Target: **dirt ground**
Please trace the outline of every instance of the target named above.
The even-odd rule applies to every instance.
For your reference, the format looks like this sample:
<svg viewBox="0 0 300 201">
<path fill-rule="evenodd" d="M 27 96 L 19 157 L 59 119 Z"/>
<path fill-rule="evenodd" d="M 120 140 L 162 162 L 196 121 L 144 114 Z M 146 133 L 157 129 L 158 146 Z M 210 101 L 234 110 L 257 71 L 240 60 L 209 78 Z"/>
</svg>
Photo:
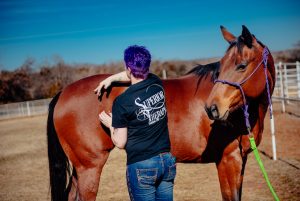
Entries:
<svg viewBox="0 0 300 201">
<path fill-rule="evenodd" d="M 0 121 L 0 201 L 12 200 L 37 201 L 50 200 L 49 187 L 48 165 L 46 148 L 46 116 L 35 116 L 37 117 L 15 119 Z M 294 115 L 286 114 L 275 112 L 277 151 L 278 161 L 271 160 L 272 153 L 271 136 L 269 126 L 269 118 L 265 119 L 265 130 L 262 142 L 259 148 L 264 165 L 276 192 L 281 200 L 300 200 L 300 153 L 299 149 L 300 137 L 300 118 Z M 216 169 L 214 164 L 178 164 L 177 175 L 175 182 L 174 197 L 174 201 L 192 201 L 199 200 L 204 201 L 221 200 L 221 196 Z M 129 200 L 127 190 L 125 179 L 125 152 L 115 149 L 111 154 L 104 168 L 101 179 L 97 201 L 120 201 Z M 242 197 L 244 201 L 269 201 L 273 200 L 272 196 L 261 173 L 252 153 L 250 154 L 246 169 Z"/>
</svg>

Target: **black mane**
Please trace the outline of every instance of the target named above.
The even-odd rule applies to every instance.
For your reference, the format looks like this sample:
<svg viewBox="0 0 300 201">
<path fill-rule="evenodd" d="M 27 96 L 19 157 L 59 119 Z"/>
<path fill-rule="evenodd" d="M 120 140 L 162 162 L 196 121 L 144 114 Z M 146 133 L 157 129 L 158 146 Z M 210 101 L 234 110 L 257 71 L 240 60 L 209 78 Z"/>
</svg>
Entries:
<svg viewBox="0 0 300 201">
<path fill-rule="evenodd" d="M 220 65 L 220 61 L 216 61 L 218 62 L 211 63 L 204 65 L 199 64 L 187 73 L 188 74 L 194 74 L 198 76 L 199 78 L 199 82 L 204 78 L 206 79 L 208 75 L 212 75 L 211 78 L 212 83 L 218 76 Z"/>
<path fill-rule="evenodd" d="M 194 74 L 199 77 L 197 84 L 197 88 L 195 92 L 196 93 L 198 91 L 199 85 L 201 81 L 203 78 L 206 79 L 208 75 L 211 75 L 211 82 L 214 82 L 215 78 L 216 80 L 219 74 L 220 62 L 220 61 L 212 63 L 211 63 L 204 65 L 200 65 L 200 64 L 195 67 L 186 74 Z"/>
<path fill-rule="evenodd" d="M 235 38 L 237 39 L 231 42 L 229 47 L 227 48 L 226 52 L 227 52 L 232 48 L 236 46 L 237 46 L 239 54 L 240 52 L 241 54 L 243 46 L 245 45 L 241 36 L 237 37 L 239 38 Z"/>
</svg>

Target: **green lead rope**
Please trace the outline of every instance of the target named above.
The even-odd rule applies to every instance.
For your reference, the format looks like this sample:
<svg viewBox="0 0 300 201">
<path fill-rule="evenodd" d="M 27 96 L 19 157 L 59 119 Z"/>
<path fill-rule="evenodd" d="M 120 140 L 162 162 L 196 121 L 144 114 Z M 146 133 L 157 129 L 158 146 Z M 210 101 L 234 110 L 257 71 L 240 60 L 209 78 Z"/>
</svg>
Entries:
<svg viewBox="0 0 300 201">
<path fill-rule="evenodd" d="M 271 184 L 266 171 L 263 164 L 258 151 L 257 148 L 254 137 L 252 136 L 250 137 L 249 135 L 249 137 L 251 148 L 253 151 L 256 159 L 259 165 L 265 179 L 271 192 L 273 196 L 276 201 L 280 201 Z"/>
</svg>

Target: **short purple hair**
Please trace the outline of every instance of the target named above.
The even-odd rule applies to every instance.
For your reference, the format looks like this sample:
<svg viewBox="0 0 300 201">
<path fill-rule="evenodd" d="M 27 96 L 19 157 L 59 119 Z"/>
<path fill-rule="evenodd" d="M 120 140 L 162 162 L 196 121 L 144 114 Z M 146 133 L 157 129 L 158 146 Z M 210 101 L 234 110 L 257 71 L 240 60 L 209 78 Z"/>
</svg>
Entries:
<svg viewBox="0 0 300 201">
<path fill-rule="evenodd" d="M 132 75 L 136 78 L 146 79 L 148 75 L 151 61 L 151 55 L 149 51 L 143 46 L 132 45 L 134 46 L 129 46 L 124 52 L 124 59 L 126 66 L 126 68 L 130 68 L 131 70 Z"/>
</svg>

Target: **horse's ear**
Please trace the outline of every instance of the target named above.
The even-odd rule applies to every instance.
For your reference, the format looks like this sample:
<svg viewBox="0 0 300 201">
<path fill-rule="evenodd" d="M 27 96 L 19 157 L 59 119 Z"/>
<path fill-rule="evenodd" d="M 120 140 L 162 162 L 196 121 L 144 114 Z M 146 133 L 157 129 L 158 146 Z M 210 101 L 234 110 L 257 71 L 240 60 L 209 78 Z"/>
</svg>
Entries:
<svg viewBox="0 0 300 201">
<path fill-rule="evenodd" d="M 257 42 L 257 40 L 254 34 L 252 34 L 252 44 L 256 44 Z"/>
<path fill-rule="evenodd" d="M 244 26 L 243 24 L 242 29 L 243 27 L 242 32 L 241 38 L 245 44 L 248 48 L 252 48 L 252 45 L 253 39 L 252 35 L 246 26 Z"/>
<path fill-rule="evenodd" d="M 226 28 L 221 25 L 220 27 L 221 29 L 222 34 L 224 38 L 227 42 L 231 44 L 232 42 L 236 40 L 236 38 L 232 33 L 228 32 Z"/>
</svg>

